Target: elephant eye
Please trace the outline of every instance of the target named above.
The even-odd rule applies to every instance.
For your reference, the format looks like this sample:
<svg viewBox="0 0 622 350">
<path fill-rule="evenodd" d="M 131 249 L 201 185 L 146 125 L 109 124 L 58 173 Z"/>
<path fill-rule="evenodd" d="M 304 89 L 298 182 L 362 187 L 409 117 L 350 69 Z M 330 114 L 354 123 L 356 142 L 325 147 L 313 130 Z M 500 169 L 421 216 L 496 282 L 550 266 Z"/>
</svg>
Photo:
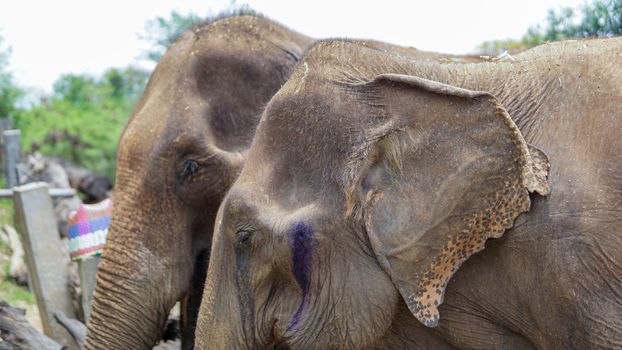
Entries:
<svg viewBox="0 0 622 350">
<path fill-rule="evenodd" d="M 199 165 L 196 161 L 192 160 L 186 160 L 183 164 L 181 172 L 179 176 L 182 179 L 186 179 L 197 171 L 199 167 Z"/>
<path fill-rule="evenodd" d="M 239 230 L 236 235 L 237 236 L 237 240 L 239 244 L 244 244 L 248 242 L 250 240 L 251 236 L 251 232 L 248 230 Z"/>
</svg>

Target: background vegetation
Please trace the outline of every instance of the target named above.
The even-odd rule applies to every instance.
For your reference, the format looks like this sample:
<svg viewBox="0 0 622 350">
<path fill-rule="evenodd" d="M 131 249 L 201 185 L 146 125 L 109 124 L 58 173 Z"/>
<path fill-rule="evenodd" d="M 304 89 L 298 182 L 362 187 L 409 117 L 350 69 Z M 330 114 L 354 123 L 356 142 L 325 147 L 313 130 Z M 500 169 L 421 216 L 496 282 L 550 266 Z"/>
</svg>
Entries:
<svg viewBox="0 0 622 350">
<path fill-rule="evenodd" d="M 0 116 L 12 119 L 14 127 L 22 130 L 22 149 L 27 153 L 38 151 L 46 155 L 59 156 L 97 172 L 104 173 L 114 179 L 115 157 L 118 140 L 121 132 L 143 91 L 149 76 L 150 72 L 135 66 L 108 69 L 100 76 L 84 74 L 66 74 L 59 77 L 54 84 L 52 93 L 26 106 L 21 99 L 27 92 L 15 83 L 13 76 L 6 68 L 10 58 L 10 48 L 2 45 L 2 38 L 0 32 Z M 147 22 L 145 26 L 145 34 L 140 37 L 151 44 L 152 49 L 144 53 L 144 58 L 157 63 L 167 48 L 185 30 L 202 19 L 195 13 L 184 14 L 173 11 L 168 18 L 159 17 Z"/>
<path fill-rule="evenodd" d="M 622 34 L 622 0 L 595 0 L 585 3 L 578 8 L 564 7 L 548 10 L 546 21 L 542 24 L 531 26 L 520 39 L 511 39 L 487 41 L 478 46 L 478 52 L 490 54 L 499 54 L 504 51 L 517 52 L 551 41 L 567 39 L 616 36 Z"/>
</svg>

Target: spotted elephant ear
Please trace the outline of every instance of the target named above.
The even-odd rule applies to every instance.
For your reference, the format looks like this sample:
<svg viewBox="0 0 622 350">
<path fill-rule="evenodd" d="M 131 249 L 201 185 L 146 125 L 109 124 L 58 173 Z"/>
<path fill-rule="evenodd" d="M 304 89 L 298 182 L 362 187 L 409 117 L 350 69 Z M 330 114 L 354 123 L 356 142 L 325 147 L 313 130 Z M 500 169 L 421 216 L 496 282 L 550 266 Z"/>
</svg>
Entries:
<svg viewBox="0 0 622 350">
<path fill-rule="evenodd" d="M 489 93 L 471 91 L 411 76 L 386 74 L 379 76 L 370 83 L 364 84 L 365 96 L 372 100 L 382 124 L 369 131 L 366 150 L 362 154 L 365 161 L 356 184 L 362 216 L 372 247 L 380 264 L 389 275 L 414 316 L 426 326 L 435 328 L 439 319 L 438 309 L 450 278 L 468 257 L 483 249 L 487 239 L 500 237 L 513 223 L 516 217 L 530 208 L 529 192 L 548 194 L 547 175 L 549 166 L 545 153 L 527 145 L 520 132 L 500 103 Z"/>
</svg>

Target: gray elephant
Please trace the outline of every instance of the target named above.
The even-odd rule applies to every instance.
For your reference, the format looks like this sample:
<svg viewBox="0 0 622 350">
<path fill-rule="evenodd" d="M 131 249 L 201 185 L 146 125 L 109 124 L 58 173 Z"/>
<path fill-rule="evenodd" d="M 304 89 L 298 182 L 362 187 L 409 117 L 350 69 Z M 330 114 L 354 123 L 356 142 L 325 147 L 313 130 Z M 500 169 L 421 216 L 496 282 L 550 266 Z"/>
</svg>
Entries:
<svg viewBox="0 0 622 350">
<path fill-rule="evenodd" d="M 191 348 L 194 342 L 194 326 L 202 293 L 215 214 L 219 204 L 241 168 L 264 105 L 287 79 L 298 59 L 313 41 L 266 18 L 250 16 L 232 16 L 205 23 L 187 32 L 171 47 L 158 65 L 134 114 L 129 121 L 120 141 L 117 174 L 115 209 L 107 247 L 102 259 L 86 349 L 149 349 L 160 336 L 169 310 L 176 300 L 183 298 L 182 323 L 182 341 L 184 349 Z M 368 40 L 358 40 L 357 44 L 395 55 L 407 55 L 422 61 L 475 61 L 478 57 L 445 55 Z"/>
<path fill-rule="evenodd" d="M 622 38 L 602 40 L 570 41 L 544 45 L 506 60 L 473 64 L 462 64 L 415 61 L 341 40 L 320 42 L 307 51 L 291 77 L 266 106 L 242 172 L 221 205 L 217 217 L 204 295 L 199 315 L 195 347 L 201 349 L 609 349 L 622 347 L 622 127 Z"/>
<path fill-rule="evenodd" d="M 106 248 L 99 266 L 91 318 L 85 343 L 85 349 L 150 349 L 161 336 L 169 312 L 177 300 L 184 299 L 182 314 L 182 347 L 189 350 L 194 344 L 194 327 L 202 293 L 215 215 L 221 200 L 239 172 L 263 107 L 286 80 L 311 39 L 287 29 L 267 19 L 250 16 L 238 16 L 218 19 L 198 26 L 186 32 L 166 53 L 156 68 L 140 101 L 123 132 L 119 146 L 115 192 L 115 206 Z"/>
</svg>

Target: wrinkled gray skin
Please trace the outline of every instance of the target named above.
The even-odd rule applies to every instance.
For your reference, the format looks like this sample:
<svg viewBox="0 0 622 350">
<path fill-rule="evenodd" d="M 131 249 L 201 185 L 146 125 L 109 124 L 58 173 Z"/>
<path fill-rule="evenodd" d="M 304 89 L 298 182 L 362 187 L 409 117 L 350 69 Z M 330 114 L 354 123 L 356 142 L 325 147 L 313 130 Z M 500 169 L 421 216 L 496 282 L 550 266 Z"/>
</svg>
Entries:
<svg viewBox="0 0 622 350">
<path fill-rule="evenodd" d="M 185 298 L 185 308 L 182 312 L 182 345 L 185 350 L 193 347 L 194 329 L 202 291 L 216 211 L 227 190 L 239 172 L 263 107 L 289 76 L 296 62 L 312 40 L 263 18 L 243 16 L 226 18 L 199 26 L 185 33 L 164 55 L 151 77 L 145 92 L 123 133 L 119 146 L 114 211 L 106 248 L 99 267 L 90 323 L 85 345 L 85 349 L 150 349 L 160 337 L 169 312 L 176 301 Z"/>
<path fill-rule="evenodd" d="M 126 349 L 148 348 L 160 336 L 165 318 L 175 299 L 184 298 L 182 314 L 182 345 L 185 350 L 194 344 L 194 328 L 203 287 L 214 218 L 217 208 L 241 167 L 262 110 L 269 99 L 286 80 L 304 49 L 312 43 L 311 39 L 291 31 L 265 18 L 240 16 L 221 19 L 213 23 L 207 23 L 187 32 L 169 50 L 158 65 L 138 106 L 127 126 L 120 143 L 117 173 L 115 212 L 100 272 L 87 348 Z M 358 40 L 360 45 L 413 57 L 420 60 L 477 61 L 477 57 L 445 55 L 368 40 Z"/>
<path fill-rule="evenodd" d="M 222 204 L 217 216 L 210 264 L 197 328 L 196 349 L 609 349 L 622 347 L 622 148 L 622 84 L 622 38 L 590 41 L 570 41 L 544 45 L 516 56 L 516 60 L 469 64 L 418 62 L 344 41 L 321 42 L 308 51 L 287 83 L 275 95 L 265 109 L 244 168 Z"/>
</svg>

